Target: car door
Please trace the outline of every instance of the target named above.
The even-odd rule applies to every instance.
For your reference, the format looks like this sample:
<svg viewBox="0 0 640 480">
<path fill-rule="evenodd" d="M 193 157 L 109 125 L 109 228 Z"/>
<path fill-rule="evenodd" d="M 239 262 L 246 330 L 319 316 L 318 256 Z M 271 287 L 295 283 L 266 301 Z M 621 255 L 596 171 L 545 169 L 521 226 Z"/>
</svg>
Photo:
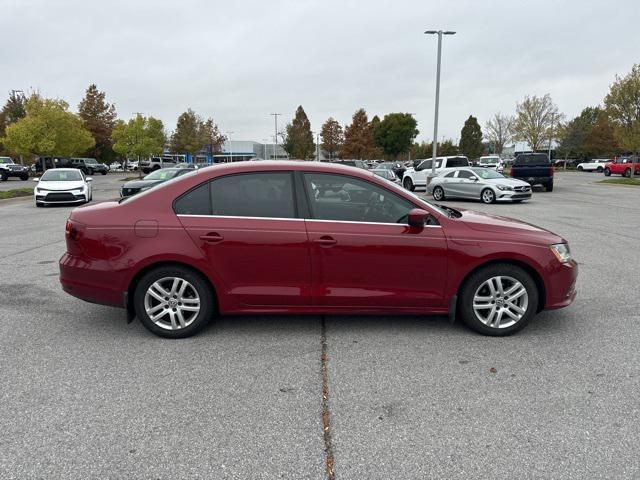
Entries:
<svg viewBox="0 0 640 480">
<path fill-rule="evenodd" d="M 192 190 L 175 202 L 174 208 L 181 222 L 193 241 L 205 255 L 212 268 L 222 280 L 229 296 L 246 305 L 257 306 L 298 307 L 310 305 L 311 272 L 309 246 L 304 220 L 298 217 L 291 171 L 277 171 L 234 174 L 217 178 Z"/>
<path fill-rule="evenodd" d="M 407 214 L 415 205 L 408 200 L 375 183 L 347 175 L 305 172 L 302 176 L 309 205 L 309 217 L 305 222 L 310 241 L 313 278 L 313 304 L 329 308 L 388 309 L 417 308 L 441 306 L 447 271 L 446 240 L 440 225 L 431 225 L 420 228 L 408 227 Z"/>
<path fill-rule="evenodd" d="M 483 185 L 479 178 L 471 170 L 463 169 L 464 170 L 459 170 L 456 179 L 458 183 L 458 188 L 461 196 L 465 198 L 472 198 L 476 199 L 480 197 L 480 193 L 483 187 Z"/>
</svg>

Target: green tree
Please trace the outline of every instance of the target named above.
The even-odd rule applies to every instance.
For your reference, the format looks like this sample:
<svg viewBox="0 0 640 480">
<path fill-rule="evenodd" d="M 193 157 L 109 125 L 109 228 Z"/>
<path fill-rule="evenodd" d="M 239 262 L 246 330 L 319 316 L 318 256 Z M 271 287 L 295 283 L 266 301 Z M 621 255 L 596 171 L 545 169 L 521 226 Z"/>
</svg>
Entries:
<svg viewBox="0 0 640 480">
<path fill-rule="evenodd" d="M 461 153 L 470 159 L 474 159 L 478 158 L 482 155 L 484 148 L 482 141 L 482 132 L 477 120 L 477 118 L 470 115 L 466 121 L 461 131 L 461 136 L 459 145 Z"/>
<path fill-rule="evenodd" d="M 171 136 L 170 145 L 171 151 L 175 153 L 187 153 L 194 155 L 209 143 L 204 127 L 204 123 L 201 117 L 192 110 L 189 109 L 178 117 L 176 128 Z"/>
<path fill-rule="evenodd" d="M 367 112 L 363 109 L 359 109 L 354 114 L 352 118 L 352 123 L 345 128 L 345 139 L 341 153 L 341 158 L 364 159 L 371 159 L 376 157 L 378 153 L 373 134 L 374 128 L 368 120 Z"/>
<path fill-rule="evenodd" d="M 612 121 L 616 126 L 618 135 L 623 148 L 628 151 L 636 153 L 640 152 L 640 64 L 634 64 L 630 73 L 623 77 L 616 76 L 615 82 L 610 87 L 610 89 L 604 100 L 605 107 Z"/>
<path fill-rule="evenodd" d="M 42 98 L 38 95 L 32 95 L 25 106 L 26 116 L 6 127 L 5 135 L 2 142 L 8 150 L 20 155 L 57 156 L 67 157 L 79 154 L 86 151 L 95 144 L 90 132 L 85 129 L 79 117 L 68 111 L 68 104 L 62 100 Z"/>
<path fill-rule="evenodd" d="M 0 138 L 2 138 L 5 134 L 6 127 L 11 124 L 14 123 L 22 118 L 26 115 L 26 96 L 21 92 L 12 90 L 9 95 L 7 102 L 0 111 Z M 4 150 L 3 146 L 0 142 L 0 153 Z"/>
<path fill-rule="evenodd" d="M 376 144 L 381 148 L 384 154 L 397 158 L 402 153 L 408 152 L 412 144 L 414 139 L 419 132 L 417 129 L 417 123 L 415 119 L 411 114 L 405 113 L 391 113 L 384 116 L 384 118 L 377 126 L 373 127 L 373 131 Z"/>
<path fill-rule="evenodd" d="M 166 140 L 166 137 L 162 121 L 151 117 L 147 118 L 139 114 L 127 122 L 120 120 L 117 121 L 113 131 L 113 148 L 115 152 L 128 158 L 147 158 L 153 155 L 157 155 L 162 154 Z"/>
<path fill-rule="evenodd" d="M 513 127 L 514 139 L 527 142 L 532 151 L 538 151 L 555 137 L 554 127 L 557 126 L 561 119 L 557 108 L 549 94 L 545 94 L 543 97 L 531 96 L 526 96 L 522 103 L 517 104 L 515 121 Z"/>
<path fill-rule="evenodd" d="M 589 133 L 596 123 L 599 117 L 604 112 L 598 107 L 585 107 L 579 115 L 564 124 L 558 125 L 558 136 L 560 143 L 557 150 L 559 155 L 567 159 L 571 157 L 578 159 L 589 159 L 590 153 L 586 147 L 585 142 Z"/>
<path fill-rule="evenodd" d="M 111 136 L 117 116 L 114 104 L 105 103 L 105 92 L 99 90 L 95 84 L 91 84 L 87 89 L 84 97 L 78 107 L 78 113 L 83 122 L 84 126 L 93 136 L 95 144 L 91 149 L 86 152 L 87 156 L 93 157 L 105 162 L 109 162 L 114 158 L 113 143 Z"/>
<path fill-rule="evenodd" d="M 331 159 L 335 158 L 339 153 L 344 141 L 344 134 L 342 126 L 334 119 L 331 116 L 322 126 L 320 135 L 321 139 L 321 148 L 328 156 Z"/>
<path fill-rule="evenodd" d="M 313 157 L 315 150 L 315 145 L 308 118 L 302 106 L 298 106 L 293 120 L 286 128 L 286 135 L 283 143 L 283 147 L 290 157 L 296 159 L 301 159 L 305 160 Z"/>
</svg>

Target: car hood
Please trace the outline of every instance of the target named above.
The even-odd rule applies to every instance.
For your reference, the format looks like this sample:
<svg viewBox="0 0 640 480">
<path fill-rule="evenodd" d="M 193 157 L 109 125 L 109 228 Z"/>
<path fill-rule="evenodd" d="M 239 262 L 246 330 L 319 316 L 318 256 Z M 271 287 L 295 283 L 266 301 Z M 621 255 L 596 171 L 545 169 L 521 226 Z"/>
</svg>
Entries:
<svg viewBox="0 0 640 480">
<path fill-rule="evenodd" d="M 135 180 L 124 183 L 124 188 L 130 188 L 137 189 L 148 188 L 155 185 L 163 182 L 163 180 Z"/>
<path fill-rule="evenodd" d="M 53 191 L 65 191 L 82 188 L 85 186 L 84 181 L 81 180 L 77 181 L 39 181 L 36 187 Z"/>
<path fill-rule="evenodd" d="M 510 178 L 504 177 L 506 178 L 486 179 L 483 180 L 485 183 L 497 185 L 502 185 L 514 187 L 519 186 L 529 186 L 529 183 L 525 182 L 521 180 Z"/>
<path fill-rule="evenodd" d="M 547 245 L 550 244 L 566 242 L 563 238 L 552 232 L 538 226 L 507 217 L 500 216 L 468 210 L 459 209 L 462 215 L 461 219 L 468 228 L 476 231 L 487 232 L 502 234 L 506 237 L 510 236 L 527 237 L 533 242 Z"/>
</svg>

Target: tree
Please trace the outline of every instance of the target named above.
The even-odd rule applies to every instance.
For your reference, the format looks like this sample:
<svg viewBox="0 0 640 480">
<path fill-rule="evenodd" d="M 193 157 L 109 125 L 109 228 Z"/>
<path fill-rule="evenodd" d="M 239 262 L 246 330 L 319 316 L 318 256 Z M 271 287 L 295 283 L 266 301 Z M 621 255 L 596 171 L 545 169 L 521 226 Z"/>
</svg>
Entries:
<svg viewBox="0 0 640 480">
<path fill-rule="evenodd" d="M 95 144 L 90 132 L 85 129 L 79 117 L 68 111 L 68 104 L 62 100 L 42 98 L 38 95 L 33 95 L 27 102 L 25 107 L 26 115 L 6 128 L 5 137 L 1 140 L 7 149 L 20 155 L 57 156 L 67 157 L 79 154 L 86 151 Z"/>
<path fill-rule="evenodd" d="M 85 96 L 78 106 L 78 113 L 83 122 L 84 126 L 93 136 L 95 144 L 91 149 L 87 151 L 87 155 L 103 161 L 109 161 L 114 158 L 113 144 L 111 136 L 117 116 L 114 104 L 105 103 L 105 92 L 99 90 L 95 84 L 91 84 L 86 91 Z"/>
<path fill-rule="evenodd" d="M 440 143 L 439 141 L 437 151 L 441 156 L 450 156 L 457 155 L 460 150 L 458 145 L 454 144 L 453 140 L 447 139 Z"/>
<path fill-rule="evenodd" d="M 315 146 L 309 120 L 302 106 L 299 106 L 296 111 L 294 119 L 286 128 L 286 136 L 282 146 L 291 158 L 304 159 L 308 159 L 313 157 L 315 150 Z"/>
<path fill-rule="evenodd" d="M 342 126 L 334 119 L 331 116 L 322 126 L 320 135 L 321 139 L 321 147 L 323 151 L 327 153 L 330 159 L 332 159 L 338 155 L 343 144 L 344 140 L 344 134 Z"/>
<path fill-rule="evenodd" d="M 433 146 L 432 142 L 422 142 L 418 144 L 414 144 L 412 151 L 412 159 L 423 159 L 432 158 L 432 150 Z M 457 155 L 459 152 L 458 146 L 450 138 L 442 142 L 438 142 L 437 147 L 437 154 L 443 156 L 450 156 Z"/>
<path fill-rule="evenodd" d="M 477 120 L 477 118 L 470 115 L 466 121 L 461 131 L 461 136 L 459 145 L 461 153 L 470 159 L 475 159 L 480 157 L 484 150 L 482 142 L 482 132 Z"/>
<path fill-rule="evenodd" d="M 499 112 L 493 116 L 493 118 L 486 122 L 485 127 L 486 137 L 493 146 L 493 149 L 496 154 L 501 155 L 506 144 L 512 140 L 513 136 L 514 117 L 509 115 L 505 115 Z"/>
<path fill-rule="evenodd" d="M 532 96 L 526 96 L 522 103 L 517 104 L 514 126 L 514 138 L 528 143 L 533 152 L 540 149 L 554 137 L 554 128 L 559 122 L 561 118 L 556 107 L 548 93 L 542 97 Z"/>
<path fill-rule="evenodd" d="M 25 105 L 26 107 L 26 96 L 21 92 L 12 90 L 9 95 L 8 100 L 0 112 L 0 139 L 4 136 L 7 126 L 8 126 L 23 118 L 26 114 Z M 3 149 L 1 143 L 0 145 L 0 153 Z"/>
<path fill-rule="evenodd" d="M 209 140 L 204 129 L 204 123 L 201 117 L 192 110 L 189 109 L 178 117 L 176 128 L 171 136 L 170 145 L 171 151 L 175 153 L 188 153 L 195 156 L 206 144 L 207 146 Z"/>
<path fill-rule="evenodd" d="M 372 127 L 373 132 L 376 144 L 381 148 L 384 154 L 397 158 L 399 154 L 408 152 L 412 144 L 414 139 L 419 132 L 417 129 L 417 123 L 415 119 L 411 114 L 405 113 L 392 113 L 386 115 L 382 121 L 376 126 Z"/>
<path fill-rule="evenodd" d="M 342 158 L 365 159 L 371 159 L 377 156 L 377 150 L 373 134 L 374 129 L 368 120 L 367 112 L 363 109 L 359 109 L 354 114 L 352 118 L 352 123 L 345 128 L 345 139 L 341 154 Z"/>
<path fill-rule="evenodd" d="M 121 120 L 117 121 L 113 131 L 113 138 L 114 142 L 113 147 L 114 151 L 127 157 L 147 158 L 153 155 L 160 155 L 163 151 L 166 138 L 162 121 L 151 117 L 146 118 L 139 114 L 127 122 Z"/>
<path fill-rule="evenodd" d="M 565 124 L 559 124 L 557 128 L 560 144 L 557 150 L 559 154 L 566 159 L 571 156 L 580 159 L 587 159 L 590 155 L 585 146 L 585 141 L 589 133 L 597 121 L 603 111 L 598 107 L 586 107 L 579 115 Z"/>
<path fill-rule="evenodd" d="M 603 112 L 599 115 L 595 124 L 591 126 L 586 136 L 584 143 L 584 150 L 588 152 L 590 157 L 608 157 L 616 153 L 619 149 L 618 143 L 616 137 L 614 127 L 606 114 Z"/>
<path fill-rule="evenodd" d="M 617 133 L 623 148 L 629 151 L 637 153 L 640 152 L 640 64 L 635 64 L 630 73 L 623 77 L 616 76 L 616 80 L 610 87 L 610 89 L 604 100 L 605 107 L 612 121 L 617 128 Z"/>
<path fill-rule="evenodd" d="M 203 128 L 203 132 L 205 140 L 205 145 L 209 148 L 209 152 L 212 154 L 218 153 L 222 151 L 222 146 L 227 139 L 227 136 L 221 133 L 217 124 L 213 120 L 212 118 L 208 118 L 204 123 Z"/>
</svg>

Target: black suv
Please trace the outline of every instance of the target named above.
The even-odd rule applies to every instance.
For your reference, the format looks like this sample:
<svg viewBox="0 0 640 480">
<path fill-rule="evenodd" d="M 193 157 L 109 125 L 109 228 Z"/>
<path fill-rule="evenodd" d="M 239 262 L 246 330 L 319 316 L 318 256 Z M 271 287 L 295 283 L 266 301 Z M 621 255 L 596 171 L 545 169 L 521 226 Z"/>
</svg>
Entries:
<svg viewBox="0 0 640 480">
<path fill-rule="evenodd" d="M 548 192 L 553 191 L 554 177 L 554 167 L 545 153 L 529 153 L 518 155 L 513 164 L 510 171 L 510 176 L 517 179 L 527 182 L 532 186 L 538 184 L 543 185 Z"/>
<path fill-rule="evenodd" d="M 107 174 L 109 169 L 107 165 L 96 162 L 98 161 L 94 158 L 71 158 L 72 168 L 77 168 L 81 170 L 87 175 L 92 175 L 95 173 L 99 173 L 103 175 Z"/>
</svg>

